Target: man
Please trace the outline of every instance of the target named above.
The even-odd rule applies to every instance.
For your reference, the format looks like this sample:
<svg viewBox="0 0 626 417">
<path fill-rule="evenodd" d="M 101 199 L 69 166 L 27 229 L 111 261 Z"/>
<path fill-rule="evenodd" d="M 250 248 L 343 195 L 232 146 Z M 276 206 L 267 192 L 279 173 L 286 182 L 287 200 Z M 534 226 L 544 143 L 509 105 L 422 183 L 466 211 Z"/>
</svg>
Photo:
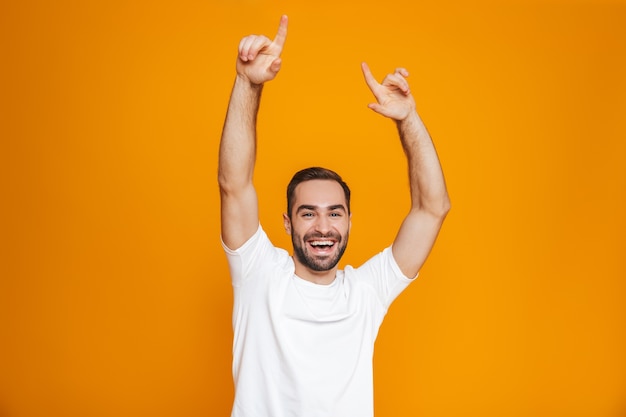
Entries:
<svg viewBox="0 0 626 417">
<path fill-rule="evenodd" d="M 409 165 L 411 207 L 392 245 L 356 269 L 349 266 L 339 271 L 337 264 L 346 247 L 350 228 L 350 189 L 335 172 L 321 168 L 309 168 L 296 173 L 288 187 L 288 209 L 283 219 L 285 229 L 292 237 L 294 256 L 272 245 L 259 223 L 257 196 L 252 182 L 256 150 L 256 118 L 264 83 L 275 78 L 281 67 L 281 53 L 287 36 L 287 16 L 282 16 L 276 37 L 272 40 L 262 36 L 247 36 L 240 42 L 236 69 L 237 73 L 221 138 L 218 175 L 221 195 L 221 238 L 228 258 L 234 294 L 233 324 L 234 328 L 233 363 L 235 394 L 232 417 L 362 417 L 373 415 L 373 346 L 381 322 L 392 301 L 417 275 L 432 247 L 450 206 L 443 175 L 432 141 L 415 109 L 415 103 L 406 80 L 408 72 L 401 67 L 378 83 L 365 63 L 362 68 L 366 83 L 377 100 L 368 106 L 374 111 L 395 121 Z"/>
</svg>

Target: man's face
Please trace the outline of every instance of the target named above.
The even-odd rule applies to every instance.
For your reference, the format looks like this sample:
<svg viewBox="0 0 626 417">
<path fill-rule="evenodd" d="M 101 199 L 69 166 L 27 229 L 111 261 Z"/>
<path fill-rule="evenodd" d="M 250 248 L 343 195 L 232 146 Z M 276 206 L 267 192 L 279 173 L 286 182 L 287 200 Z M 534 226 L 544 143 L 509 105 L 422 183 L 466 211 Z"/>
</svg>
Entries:
<svg viewBox="0 0 626 417">
<path fill-rule="evenodd" d="M 295 257 L 298 262 L 307 268 L 314 271 L 327 271 L 335 268 L 346 249 L 350 226 L 350 216 L 347 211 L 347 204 L 343 188 L 334 180 L 311 180 L 301 183 L 295 188 L 294 201 L 290 220 L 286 215 L 284 220 L 287 232 L 291 234 Z"/>
</svg>

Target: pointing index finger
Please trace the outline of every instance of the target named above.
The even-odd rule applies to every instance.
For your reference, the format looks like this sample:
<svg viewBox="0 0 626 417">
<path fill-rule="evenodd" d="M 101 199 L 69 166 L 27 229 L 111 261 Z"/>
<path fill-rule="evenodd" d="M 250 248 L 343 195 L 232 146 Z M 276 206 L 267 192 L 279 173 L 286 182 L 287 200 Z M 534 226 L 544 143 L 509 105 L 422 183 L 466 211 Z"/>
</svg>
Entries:
<svg viewBox="0 0 626 417">
<path fill-rule="evenodd" d="M 378 86 L 378 83 L 371 72 L 371 71 L 368 66 L 365 62 L 362 62 L 361 66 L 365 80 L 368 86 L 373 93 L 374 89 Z"/>
<path fill-rule="evenodd" d="M 287 15 L 282 15 L 277 33 L 273 41 L 276 45 L 282 49 L 285 43 L 286 38 L 287 34 L 288 19 Z"/>
</svg>

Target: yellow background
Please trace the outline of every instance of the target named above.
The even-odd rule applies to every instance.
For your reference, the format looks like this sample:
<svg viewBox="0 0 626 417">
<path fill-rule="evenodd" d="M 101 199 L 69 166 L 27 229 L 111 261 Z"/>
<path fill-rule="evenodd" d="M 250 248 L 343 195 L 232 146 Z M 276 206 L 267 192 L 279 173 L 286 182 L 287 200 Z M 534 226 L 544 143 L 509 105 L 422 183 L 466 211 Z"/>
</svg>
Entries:
<svg viewBox="0 0 626 417">
<path fill-rule="evenodd" d="M 2 209 L 0 267 L 0 413 L 1 417 L 112 416 L 227 416 L 232 402 L 230 309 L 232 298 L 225 258 L 219 243 L 218 193 L 216 179 L 218 142 L 233 77 L 238 39 L 249 33 L 274 34 L 282 12 L 291 18 L 280 76 L 265 88 L 260 118 L 257 179 L 262 223 L 277 245 L 291 247 L 282 227 L 286 184 L 294 170 L 314 164 L 337 169 L 353 188 L 353 229 L 344 263 L 358 264 L 390 243 L 409 204 L 405 164 L 393 124 L 366 108 L 372 99 L 362 79 L 359 63 L 366 60 L 379 80 L 397 66 L 405 66 L 421 114 L 436 142 L 454 205 L 437 244 L 420 277 L 393 305 L 380 332 L 375 359 L 376 411 L 378 416 L 626 417 L 626 219 L 626 3 L 619 1 L 360 1 L 68 1 L 5 1 L 0 8 L 1 60 L 0 110 Z"/>
</svg>

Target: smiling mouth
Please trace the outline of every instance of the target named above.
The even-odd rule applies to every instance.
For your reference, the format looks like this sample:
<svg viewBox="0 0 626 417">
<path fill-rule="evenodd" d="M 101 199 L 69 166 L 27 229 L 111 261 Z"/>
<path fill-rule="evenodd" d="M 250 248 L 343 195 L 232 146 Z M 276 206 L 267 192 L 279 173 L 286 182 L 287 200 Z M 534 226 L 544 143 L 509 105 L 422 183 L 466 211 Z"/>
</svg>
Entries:
<svg viewBox="0 0 626 417">
<path fill-rule="evenodd" d="M 310 246 L 317 250 L 322 251 L 328 250 L 333 248 L 335 244 L 335 241 L 327 240 L 313 240 L 308 242 Z"/>
</svg>

